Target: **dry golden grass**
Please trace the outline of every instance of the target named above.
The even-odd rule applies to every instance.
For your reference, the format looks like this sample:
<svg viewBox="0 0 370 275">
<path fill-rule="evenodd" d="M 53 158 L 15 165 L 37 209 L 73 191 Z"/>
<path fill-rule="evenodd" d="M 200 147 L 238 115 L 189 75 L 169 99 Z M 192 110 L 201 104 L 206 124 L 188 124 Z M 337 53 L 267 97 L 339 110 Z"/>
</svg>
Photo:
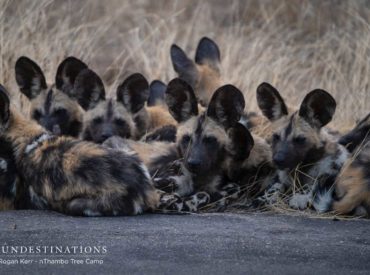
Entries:
<svg viewBox="0 0 370 275">
<path fill-rule="evenodd" d="M 53 80 L 57 65 L 65 56 L 74 55 L 84 60 L 110 84 L 112 93 L 118 81 L 131 72 L 141 72 L 151 80 L 157 78 L 168 81 L 175 76 L 169 57 L 170 44 L 176 43 L 193 55 L 198 40 L 203 36 L 209 36 L 219 44 L 222 55 L 223 82 L 235 84 L 245 93 L 248 110 L 256 110 L 255 91 L 258 84 L 264 80 L 276 86 L 291 104 L 298 104 L 307 92 L 315 88 L 323 88 L 333 94 L 339 103 L 334 126 L 342 128 L 353 124 L 354 120 L 361 117 L 370 110 L 370 95 L 369 91 L 370 77 L 369 47 L 370 43 L 370 4 L 366 1 L 320 1 L 294 0 L 276 1 L 272 0 L 256 1 L 204 1 L 190 0 L 180 1 L 164 0 L 154 1 L 144 0 L 122 1 L 118 0 L 100 1 L 96 0 L 82 1 L 25 0 L 19 1 L 1 0 L 0 5 L 0 82 L 5 84 L 18 99 L 18 94 L 14 79 L 14 63 L 19 56 L 26 55 L 34 59 L 42 66 L 49 80 Z"/>
</svg>

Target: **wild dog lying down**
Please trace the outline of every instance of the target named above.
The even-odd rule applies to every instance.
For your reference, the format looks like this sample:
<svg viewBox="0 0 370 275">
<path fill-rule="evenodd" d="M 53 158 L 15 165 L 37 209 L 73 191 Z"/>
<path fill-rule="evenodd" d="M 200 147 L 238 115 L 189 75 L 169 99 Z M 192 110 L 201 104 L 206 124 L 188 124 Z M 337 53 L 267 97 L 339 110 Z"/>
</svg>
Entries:
<svg viewBox="0 0 370 275">
<path fill-rule="evenodd" d="M 97 143 L 101 143 L 111 136 L 119 136 L 125 138 L 138 139 L 143 136 L 146 132 L 161 126 L 176 123 L 165 108 L 161 106 L 144 107 L 149 95 L 149 85 L 146 79 L 142 75 L 137 73 L 130 76 L 117 87 L 116 96 L 116 100 L 106 98 L 104 86 L 102 81 L 97 74 L 88 69 L 84 69 L 77 77 L 75 83 L 75 88 L 78 101 L 82 107 L 86 110 L 82 135 L 83 139 Z"/>
<path fill-rule="evenodd" d="M 79 140 L 69 137 L 58 137 L 52 135 L 35 122 L 26 119 L 12 107 L 4 87 L 0 85 L 0 136 L 9 142 L 14 150 L 15 161 L 19 175 L 28 191 L 32 205 L 38 209 L 51 209 L 67 214 L 89 216 L 112 215 L 133 215 L 162 206 L 160 204 L 161 196 L 153 186 L 147 169 L 138 158 L 124 153 L 111 150 L 96 144 Z"/>
<path fill-rule="evenodd" d="M 229 180 L 236 183 L 241 187 L 244 200 L 237 203 L 244 207 L 250 204 L 251 200 L 257 196 L 262 194 L 270 182 L 275 170 L 272 163 L 272 154 L 270 146 L 265 140 L 258 136 L 252 135 L 246 127 L 239 123 L 238 125 L 229 131 L 230 139 L 233 141 L 229 149 L 230 155 L 227 159 L 225 165 L 225 171 Z"/>
<path fill-rule="evenodd" d="M 30 100 L 30 117 L 37 121 L 42 126 L 54 134 L 59 135 L 67 135 L 77 137 L 82 129 L 83 115 L 83 111 L 75 99 L 74 82 L 77 75 L 88 66 L 81 61 L 73 57 L 66 58 L 58 67 L 55 79 L 55 84 L 51 85 L 47 85 L 45 77 L 39 66 L 33 61 L 26 57 L 20 57 L 17 61 L 15 66 L 16 80 L 21 92 Z"/>
<path fill-rule="evenodd" d="M 197 101 L 191 86 L 181 79 L 174 79 L 169 83 L 166 93 L 166 99 L 170 112 L 179 123 L 176 144 L 164 143 L 157 142 L 152 144 L 146 144 L 141 142 L 109 140 L 109 145 L 117 148 L 127 146 L 135 150 L 147 165 L 157 187 L 169 192 L 174 192 L 185 198 L 183 205 L 194 212 L 201 204 L 207 203 L 209 199 L 213 201 L 224 200 L 229 196 L 235 198 L 238 194 L 239 187 L 234 184 L 230 184 L 227 178 L 228 171 L 235 177 L 236 173 L 230 165 L 237 165 L 246 169 L 250 166 L 254 168 L 266 161 L 265 156 L 268 155 L 267 159 L 271 159 L 271 154 L 255 156 L 264 150 L 270 151 L 269 146 L 258 138 L 253 143 L 253 138 L 245 127 L 237 122 L 244 108 L 244 97 L 238 89 L 230 85 L 225 85 L 216 91 L 205 113 L 199 114 Z M 244 181 L 246 183 L 246 170 L 243 170 Z M 250 161 L 245 160 L 250 156 Z M 204 201 L 205 195 L 208 199 Z"/>
<path fill-rule="evenodd" d="M 10 210 L 15 208 L 16 193 L 16 189 L 18 180 L 15 162 L 12 148 L 9 142 L 7 142 L 4 138 L 0 138 L 0 210 Z"/>
<path fill-rule="evenodd" d="M 162 81 L 158 80 L 153 80 L 155 81 L 152 81 L 149 87 L 149 96 L 147 100 L 147 106 L 150 107 L 161 105 L 165 105 L 165 92 L 167 88 L 167 87 Z"/>
<path fill-rule="evenodd" d="M 257 91 L 257 98 L 258 104 L 262 112 L 272 123 L 272 143 L 273 161 L 278 170 L 269 188 L 260 200 L 270 204 L 275 202 L 280 194 L 290 190 L 293 194 L 289 201 L 289 205 L 293 208 L 300 209 L 304 209 L 313 204 L 316 209 L 320 209 L 319 205 L 315 204 L 315 198 L 318 188 L 324 188 L 332 185 L 340 170 L 348 156 L 347 150 L 342 146 L 335 142 L 322 131 L 322 127 L 329 123 L 332 119 L 336 108 L 336 103 L 333 97 L 323 90 L 314 90 L 306 95 L 300 107 L 299 111 L 289 114 L 286 106 L 279 92 L 270 85 L 262 85 Z"/>
<path fill-rule="evenodd" d="M 321 208 L 320 209 L 321 212 L 325 212 L 330 210 L 340 214 L 357 214 L 370 216 L 370 192 L 369 188 L 370 180 L 370 114 L 369 114 L 358 123 L 354 129 L 342 137 L 339 142 L 348 148 L 352 154 L 345 164 L 334 185 L 333 189 L 325 190 L 320 195 L 319 199 Z"/>
</svg>

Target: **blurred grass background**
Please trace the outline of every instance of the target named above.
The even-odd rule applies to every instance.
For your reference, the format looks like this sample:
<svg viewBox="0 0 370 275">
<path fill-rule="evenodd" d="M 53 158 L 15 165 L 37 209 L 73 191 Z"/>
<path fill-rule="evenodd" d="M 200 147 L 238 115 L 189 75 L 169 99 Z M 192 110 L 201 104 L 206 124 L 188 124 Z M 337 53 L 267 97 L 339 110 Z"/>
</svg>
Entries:
<svg viewBox="0 0 370 275">
<path fill-rule="evenodd" d="M 142 72 L 149 80 L 160 79 L 167 82 L 175 76 L 170 59 L 169 50 L 172 43 L 176 43 L 193 57 L 197 43 L 201 37 L 207 36 L 215 40 L 221 49 L 223 82 L 234 84 L 242 90 L 246 98 L 248 110 L 256 110 L 255 90 L 259 83 L 266 81 L 277 87 L 290 104 L 298 104 L 306 93 L 316 88 L 326 89 L 337 99 L 338 107 L 333 126 L 342 129 L 352 125 L 358 119 L 370 111 L 370 56 L 369 52 L 370 38 L 370 2 L 363 0 L 354 1 L 286 0 L 232 1 L 216 0 L 208 1 L 186 0 L 179 1 L 165 0 L 150 1 L 146 0 L 125 1 L 115 0 L 66 0 L 0 0 L 0 80 L 11 92 L 15 102 L 26 102 L 20 96 L 15 82 L 14 65 L 18 56 L 25 55 L 35 60 L 43 69 L 49 82 L 53 82 L 57 66 L 66 56 L 73 55 L 83 60 L 103 78 L 111 94 L 123 78 L 132 72 Z"/>
</svg>

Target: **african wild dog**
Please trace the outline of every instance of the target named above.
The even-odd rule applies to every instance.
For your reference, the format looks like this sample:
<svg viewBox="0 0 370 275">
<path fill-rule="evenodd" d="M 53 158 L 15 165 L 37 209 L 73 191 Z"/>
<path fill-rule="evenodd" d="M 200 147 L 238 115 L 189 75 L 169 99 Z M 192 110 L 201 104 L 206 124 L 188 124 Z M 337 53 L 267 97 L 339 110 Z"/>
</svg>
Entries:
<svg viewBox="0 0 370 275">
<path fill-rule="evenodd" d="M 342 137 L 339 141 L 340 143 L 348 148 L 352 154 L 352 157 L 348 159 L 344 166 L 335 183 L 334 188 L 320 194 L 320 207 L 321 212 L 325 212 L 331 210 L 339 214 L 357 214 L 370 216 L 370 193 L 369 189 L 370 179 L 370 114 L 369 114 L 357 124 L 354 129 Z"/>
<path fill-rule="evenodd" d="M 218 46 L 214 41 L 204 36 L 199 42 L 196 51 L 195 58 L 195 62 L 190 59 L 182 49 L 175 44 L 172 45 L 170 50 L 172 63 L 175 70 L 180 78 L 184 80 L 191 85 L 201 106 L 207 107 L 210 100 L 215 90 L 222 85 L 223 81 L 221 75 L 221 54 Z M 265 137 L 266 132 L 269 130 L 269 123 L 264 117 L 253 112 L 247 112 L 242 114 L 240 122 L 258 136 Z"/>
<path fill-rule="evenodd" d="M 215 90 L 222 85 L 220 66 L 220 52 L 219 48 L 215 42 L 207 37 L 203 37 L 199 42 L 196 51 L 195 58 L 195 62 L 188 58 L 185 52 L 175 44 L 172 45 L 170 52 L 173 66 L 179 77 L 191 85 L 200 104 L 204 106 L 207 106 Z"/>
<path fill-rule="evenodd" d="M 147 101 L 147 109 L 152 110 L 158 109 L 161 115 L 163 112 L 163 108 L 165 108 L 167 112 L 168 110 L 167 106 L 165 102 L 165 94 L 167 87 L 164 83 L 158 80 L 154 80 L 150 85 L 149 97 Z M 172 123 L 155 129 L 144 136 L 142 138 L 143 141 L 148 142 L 158 141 L 175 142 L 176 140 L 176 135 L 177 129 L 176 124 Z"/>
<path fill-rule="evenodd" d="M 31 203 L 35 209 L 49 209 L 72 215 L 96 216 L 105 215 L 134 215 L 159 207 L 163 196 L 153 186 L 147 169 L 139 159 L 123 152 L 111 150 L 96 144 L 64 136 L 60 137 L 52 135 L 38 124 L 25 118 L 12 106 L 4 87 L 0 85 L 0 137 L 6 140 L 14 150 L 15 161 L 18 173 L 22 180 L 23 188 L 28 190 Z"/>
<path fill-rule="evenodd" d="M 124 138 L 139 139 L 147 132 L 164 125 L 176 124 L 166 109 L 161 106 L 146 107 L 145 104 L 149 95 L 149 86 L 147 81 L 141 74 L 137 73 L 130 76 L 119 85 L 116 92 L 116 100 L 112 99 L 106 99 L 105 91 L 103 83 L 97 74 L 88 69 L 84 69 L 77 77 L 75 83 L 75 90 L 77 95 L 77 99 L 80 104 L 86 111 L 84 118 L 82 138 L 86 140 L 101 143 L 111 136 L 119 136 Z"/>
<path fill-rule="evenodd" d="M 83 111 L 75 99 L 75 95 L 73 87 L 76 76 L 84 69 L 88 66 L 81 61 L 73 57 L 66 58 L 58 67 L 54 85 L 47 85 L 44 74 L 38 65 L 33 61 L 26 57 L 20 57 L 17 61 L 15 67 L 16 81 L 20 89 L 20 92 L 26 96 L 30 101 L 30 117 L 37 121 L 41 125 L 54 134 L 59 135 L 67 135 L 77 137 L 82 129 Z"/>
<path fill-rule="evenodd" d="M 300 209 L 304 209 L 312 204 L 317 209 L 320 207 L 314 201 L 316 194 L 318 188 L 325 188 L 333 183 L 348 156 L 347 150 L 342 146 L 335 142 L 322 131 L 322 127 L 329 123 L 332 119 L 336 108 L 336 103 L 333 97 L 328 93 L 322 90 L 317 89 L 312 91 L 306 95 L 300 107 L 299 111 L 289 114 L 286 105 L 279 92 L 269 84 L 263 83 L 257 88 L 257 98 L 258 104 L 262 112 L 272 123 L 272 138 L 271 143 L 273 155 L 273 162 L 277 169 L 276 175 L 271 183 L 270 187 L 261 199 L 271 204 L 277 200 L 279 194 L 288 191 L 294 192 L 288 204 L 293 208 Z"/>
<path fill-rule="evenodd" d="M 136 151 L 147 165 L 157 187 L 168 192 L 174 192 L 184 198 L 184 209 L 195 211 L 201 205 L 206 204 L 209 200 L 216 201 L 221 200 L 224 205 L 227 196 L 234 197 L 238 195 L 239 186 L 228 182 L 225 166 L 230 158 L 243 162 L 250 155 L 258 151 L 251 151 L 253 144 L 242 144 L 251 141 L 244 136 L 251 137 L 249 131 L 242 125 L 238 121 L 244 109 L 244 97 L 238 89 L 231 85 L 226 85 L 218 89 L 214 94 L 207 109 L 204 113 L 199 113 L 197 101 L 191 86 L 177 77 L 169 83 L 166 93 L 166 101 L 170 112 L 178 122 L 177 143 L 173 144 L 157 142 L 153 144 L 146 144 L 133 141 L 127 141 L 120 143 L 116 140 L 110 140 L 111 146 L 120 148 L 126 145 Z M 269 149 L 266 143 L 265 148 Z"/>
<path fill-rule="evenodd" d="M 239 201 L 238 203 L 246 204 L 259 195 L 264 191 L 271 180 L 271 176 L 273 175 L 275 170 L 272 163 L 272 154 L 270 146 L 264 139 L 256 135 L 252 135 L 248 129 L 240 123 L 229 131 L 229 136 L 232 141 L 228 150 L 229 154 L 224 168 L 229 180 L 238 184 L 242 190 L 242 194 L 247 201 L 243 200 L 244 202 Z"/>
<path fill-rule="evenodd" d="M 156 106 L 159 105 L 164 105 L 165 103 L 165 92 L 167 88 L 167 87 L 162 81 L 158 80 L 155 80 L 151 82 L 149 89 L 149 96 L 147 102 L 147 106 L 150 107 Z"/>
</svg>

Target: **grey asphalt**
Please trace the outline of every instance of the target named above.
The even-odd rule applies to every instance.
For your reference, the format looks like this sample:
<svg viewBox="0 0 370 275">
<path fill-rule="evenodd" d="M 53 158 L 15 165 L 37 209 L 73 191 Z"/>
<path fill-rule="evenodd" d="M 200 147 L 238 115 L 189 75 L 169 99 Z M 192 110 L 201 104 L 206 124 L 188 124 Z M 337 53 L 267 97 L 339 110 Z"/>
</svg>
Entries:
<svg viewBox="0 0 370 275">
<path fill-rule="evenodd" d="M 205 214 L 183 215 L 159 215 L 149 214 L 133 217 L 94 218 L 69 217 L 57 213 L 44 211 L 7 211 L 0 213 L 0 242 L 3 250 L 6 246 L 87 246 L 106 247 L 106 254 L 90 255 L 75 255 L 57 256 L 34 255 L 30 256 L 5 254 L 1 251 L 0 260 L 21 259 L 32 259 L 34 263 L 24 264 L 0 264 L 0 274 L 79 274 L 118 274 L 262 274 L 370 274 L 370 222 L 366 220 L 339 221 L 267 214 Z M 40 264 L 44 258 L 55 260 L 61 259 L 69 260 L 68 264 Z M 83 264 L 79 265 L 70 263 L 72 258 L 82 260 Z M 99 260 L 99 264 L 86 264 L 88 258 Z"/>
</svg>

